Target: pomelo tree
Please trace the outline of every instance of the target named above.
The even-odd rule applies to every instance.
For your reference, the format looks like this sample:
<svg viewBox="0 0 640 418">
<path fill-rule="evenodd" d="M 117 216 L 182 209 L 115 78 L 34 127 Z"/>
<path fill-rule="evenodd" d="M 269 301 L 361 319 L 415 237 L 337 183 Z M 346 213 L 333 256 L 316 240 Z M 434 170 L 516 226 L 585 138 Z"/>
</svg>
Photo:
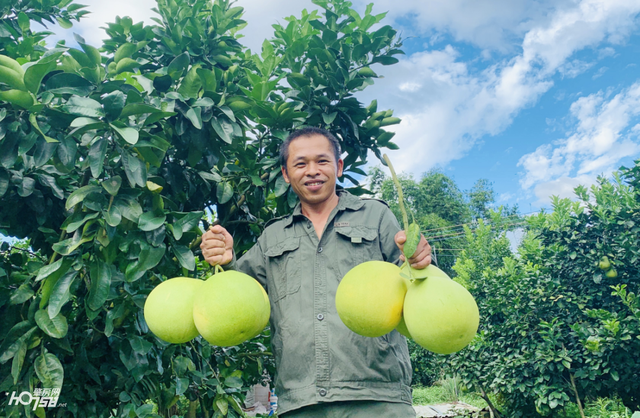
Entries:
<svg viewBox="0 0 640 418">
<path fill-rule="evenodd" d="M 210 272 L 198 253 L 199 237 L 208 226 L 207 210 L 234 235 L 238 254 L 251 247 L 268 219 L 290 212 L 297 199 L 282 178 L 277 162 L 277 149 L 290 130 L 302 125 L 323 126 L 337 135 L 346 154 L 344 179 L 353 183 L 352 192 L 363 193 L 357 181 L 370 150 L 380 157 L 380 148 L 397 148 L 383 127 L 399 123 L 390 110 L 379 110 L 375 101 L 365 106 L 353 95 L 374 82 L 376 65 L 395 64 L 402 44 L 394 29 L 380 23 L 385 14 L 372 14 L 372 5 L 359 15 L 346 0 L 314 1 L 321 11 L 303 12 L 300 17 L 288 17 L 256 55 L 241 44 L 242 9 L 225 0 L 158 0 L 154 25 L 144 25 L 124 16 L 106 26 L 108 38 L 102 46 L 90 45 L 77 35 L 75 47 L 60 43 L 51 49 L 44 44 L 49 33 L 32 31 L 32 22 L 56 22 L 67 28 L 86 13 L 85 7 L 68 0 L 23 0 L 0 5 L 0 222 L 1 234 L 29 240 L 29 248 L 20 250 L 3 244 L 0 253 L 0 391 L 10 393 L 60 387 L 62 407 L 51 409 L 1 405 L 6 416 L 167 416 L 180 413 L 190 417 L 239 416 L 243 388 L 259 380 L 270 363 L 268 333 L 240 346 L 226 349 L 212 346 L 200 338 L 184 345 L 166 344 L 149 332 L 142 310 L 147 295 L 160 282 L 175 276 L 202 277 Z"/>
<path fill-rule="evenodd" d="M 478 303 L 481 315 L 479 335 L 469 347 L 447 359 L 449 371 L 459 373 L 465 385 L 483 394 L 497 393 L 507 416 L 549 416 L 571 403 L 581 408 L 586 399 L 618 396 L 631 411 L 640 410 L 640 361 L 637 354 L 640 350 L 640 217 L 640 161 L 636 161 L 635 166 L 615 174 L 613 179 L 600 178 L 590 189 L 582 186 L 575 189 L 577 200 L 553 198 L 553 212 L 529 217 L 527 234 L 517 254 L 510 254 L 508 239 L 485 226 L 467 234 L 469 249 L 464 251 L 454 267 L 459 277 L 465 280 Z M 610 263 L 600 263 L 606 256 Z"/>
</svg>

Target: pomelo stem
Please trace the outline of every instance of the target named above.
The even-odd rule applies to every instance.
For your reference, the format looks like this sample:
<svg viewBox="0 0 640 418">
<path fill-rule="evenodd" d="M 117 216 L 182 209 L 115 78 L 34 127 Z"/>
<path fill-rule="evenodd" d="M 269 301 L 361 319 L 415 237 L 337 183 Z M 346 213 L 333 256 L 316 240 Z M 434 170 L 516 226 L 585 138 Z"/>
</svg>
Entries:
<svg viewBox="0 0 640 418">
<path fill-rule="evenodd" d="M 218 264 L 216 265 L 215 266 L 214 274 L 216 274 L 224 272 L 224 269 Z"/>
<path fill-rule="evenodd" d="M 391 175 L 397 190 L 399 199 L 399 204 L 403 219 L 404 228 L 405 232 L 408 231 L 409 226 L 408 217 L 404 204 L 404 200 L 403 195 L 402 188 L 389 157 L 385 154 L 383 154 L 383 158 L 391 172 Z"/>
</svg>

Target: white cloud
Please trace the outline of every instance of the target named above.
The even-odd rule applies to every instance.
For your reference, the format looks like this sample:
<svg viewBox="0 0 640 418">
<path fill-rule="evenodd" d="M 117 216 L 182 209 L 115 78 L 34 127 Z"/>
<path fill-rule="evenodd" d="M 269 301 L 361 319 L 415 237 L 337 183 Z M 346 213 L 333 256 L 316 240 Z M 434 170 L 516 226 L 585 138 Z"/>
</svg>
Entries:
<svg viewBox="0 0 640 418">
<path fill-rule="evenodd" d="M 602 92 L 577 99 L 571 106 L 570 112 L 577 122 L 572 131 L 563 139 L 541 146 L 532 153 L 524 155 L 518 163 L 525 169 L 520 182 L 524 190 L 533 188 L 535 194 L 540 201 L 548 201 L 549 196 L 556 194 L 566 197 L 572 196 L 574 187 L 579 184 L 593 184 L 598 175 L 610 173 L 618 168 L 622 159 L 636 156 L 640 151 L 638 120 L 640 116 L 640 81 L 632 86 L 612 97 L 608 97 Z"/>
<path fill-rule="evenodd" d="M 392 107 L 403 120 L 397 130 L 396 140 L 401 149 L 394 153 L 402 171 L 421 173 L 436 165 L 444 165 L 467 154 L 478 139 L 486 135 L 494 135 L 505 129 L 522 109 L 532 105 L 553 86 L 552 77 L 562 71 L 569 76 L 585 70 L 588 65 L 574 60 L 573 55 L 582 49 L 598 47 L 605 42 L 614 40 L 618 42 L 637 24 L 636 16 L 640 11 L 640 2 L 628 0 L 582 0 L 552 14 L 547 21 L 541 22 L 523 35 L 521 46 L 522 52 L 510 59 L 496 63 L 478 72 L 475 61 L 463 61 L 462 55 L 451 45 L 439 50 L 415 53 L 396 66 L 376 70 L 386 77 L 360 96 L 365 102 L 376 97 L 383 107 Z M 547 164 L 555 175 L 566 173 L 561 164 L 553 162 L 558 156 L 540 154 L 536 165 Z"/>
</svg>

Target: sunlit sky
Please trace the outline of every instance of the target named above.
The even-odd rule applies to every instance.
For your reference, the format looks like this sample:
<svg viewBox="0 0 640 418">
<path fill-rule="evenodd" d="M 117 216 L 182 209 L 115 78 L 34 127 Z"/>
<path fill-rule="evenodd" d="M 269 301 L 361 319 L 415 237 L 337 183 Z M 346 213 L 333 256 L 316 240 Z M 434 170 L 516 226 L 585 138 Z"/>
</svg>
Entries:
<svg viewBox="0 0 640 418">
<path fill-rule="evenodd" d="M 469 190 L 478 179 L 485 178 L 493 183 L 498 204 L 517 205 L 525 213 L 549 206 L 549 196 L 573 197 L 572 189 L 579 184 L 591 185 L 599 175 L 608 176 L 622 165 L 629 166 L 640 157 L 640 78 L 638 63 L 640 55 L 640 0 L 634 0 L 379 0 L 374 2 L 374 13 L 388 12 L 384 23 L 390 24 L 402 33 L 405 54 L 398 65 L 374 68 L 383 77 L 358 97 L 367 104 L 375 97 L 381 108 L 392 108 L 402 120 L 394 140 L 402 149 L 388 153 L 397 170 L 418 178 L 429 169 L 439 168 L 454 179 L 462 190 Z M 84 0 L 92 14 L 68 31 L 55 27 L 56 37 L 71 40 L 73 31 L 79 33 L 92 45 L 99 46 L 106 35 L 100 28 L 119 15 L 152 24 L 154 0 Z M 239 0 L 236 4 L 245 7 L 244 43 L 255 51 L 273 32 L 271 25 L 292 14 L 299 15 L 302 8 L 317 8 L 308 0 Z M 353 0 L 354 7 L 362 12 L 368 2 Z"/>
</svg>

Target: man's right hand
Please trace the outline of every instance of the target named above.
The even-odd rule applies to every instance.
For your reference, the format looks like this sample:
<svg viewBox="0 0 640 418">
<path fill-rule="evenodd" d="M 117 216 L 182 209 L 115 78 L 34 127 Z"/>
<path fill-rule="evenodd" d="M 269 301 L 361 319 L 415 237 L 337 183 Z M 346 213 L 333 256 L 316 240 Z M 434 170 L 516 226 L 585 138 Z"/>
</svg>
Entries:
<svg viewBox="0 0 640 418">
<path fill-rule="evenodd" d="M 232 261 L 233 257 L 233 238 L 226 229 L 219 225 L 216 225 L 212 227 L 202 235 L 202 240 L 200 247 L 205 260 L 212 265 L 225 265 Z"/>
</svg>

